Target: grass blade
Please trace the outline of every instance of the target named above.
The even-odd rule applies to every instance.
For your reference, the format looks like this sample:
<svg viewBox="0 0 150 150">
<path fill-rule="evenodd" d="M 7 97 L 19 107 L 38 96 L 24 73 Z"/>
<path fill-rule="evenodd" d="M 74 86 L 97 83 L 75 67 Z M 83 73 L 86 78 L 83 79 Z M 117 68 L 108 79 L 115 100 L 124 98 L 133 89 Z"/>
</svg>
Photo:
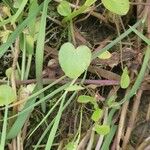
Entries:
<svg viewBox="0 0 150 150">
<path fill-rule="evenodd" d="M 42 99 L 39 101 L 35 103 L 35 102 L 36 97 L 35 96 L 36 94 L 37 96 L 36 92 L 34 96 L 32 96 L 30 98 L 25 105 L 24 109 L 20 112 L 12 117 L 10 118 L 13 118 L 17 116 L 18 116 L 18 117 L 15 122 L 12 126 L 8 133 L 7 138 L 7 139 L 11 139 L 17 136 L 20 131 L 22 128 L 27 118 L 30 114 L 31 110 L 35 108 L 34 107 L 40 104 L 42 103 L 40 102 L 42 102 L 53 96 L 67 87 L 68 85 L 64 86 L 63 86 L 54 91 L 47 96 Z M 55 82 L 53 83 L 48 86 L 49 88 L 53 86 L 53 85 L 57 83 L 58 82 Z"/>
<path fill-rule="evenodd" d="M 61 117 L 63 110 L 64 109 L 62 109 L 64 104 L 67 92 L 66 91 L 63 95 L 63 96 L 59 109 L 54 122 L 53 126 L 49 135 L 48 141 L 47 141 L 45 150 L 50 150 L 53 143 L 53 141 L 55 137 L 56 132 L 58 128 L 58 127 Z"/>
<path fill-rule="evenodd" d="M 46 146 L 45 150 L 50 150 L 53 143 L 53 141 L 55 137 L 56 132 L 58 128 L 58 127 L 61 117 L 63 111 L 63 107 L 66 97 L 66 96 L 68 92 L 69 91 L 65 91 L 63 95 L 62 96 L 62 100 L 57 114 L 55 118 L 55 120 L 52 128 L 49 135 L 48 140 L 46 144 Z M 77 79 L 74 79 L 69 86 L 72 86 L 76 80 Z"/>
<path fill-rule="evenodd" d="M 110 48 L 111 48 L 116 44 L 123 39 L 129 34 L 133 31 L 132 30 L 130 27 L 127 31 L 126 29 L 126 32 L 125 32 L 118 37 L 109 44 L 103 48 L 97 51 L 93 52 L 92 60 L 93 59 L 94 59 L 104 52 L 108 50 L 109 52 Z M 142 19 L 140 20 L 135 24 L 131 27 L 136 28 L 140 25 L 142 24 L 140 23 L 144 23 L 142 21 L 144 20 Z"/>
<path fill-rule="evenodd" d="M 4 120 L 3 125 L 1 138 L 0 149 L 0 150 L 4 150 L 5 148 L 6 132 L 7 132 L 7 124 L 8 110 L 8 104 L 5 108 Z"/>
<path fill-rule="evenodd" d="M 132 31 L 136 33 L 143 41 L 149 45 L 150 45 L 150 39 L 149 39 L 140 32 L 133 27 L 130 27 Z"/>
<path fill-rule="evenodd" d="M 54 122 L 55 118 L 54 118 L 44 132 L 41 136 L 39 140 L 34 149 L 35 150 L 39 147 L 39 145 L 47 133 L 50 129 L 52 125 Z M 66 108 L 74 98 L 76 96 L 77 92 L 74 92 L 70 98 L 69 97 L 69 101 L 68 99 L 65 105 L 64 104 L 63 110 L 63 112 Z"/>
<path fill-rule="evenodd" d="M 44 49 L 45 37 L 46 21 L 47 13 L 48 5 L 51 0 L 45 0 L 44 3 L 42 14 L 39 30 L 38 36 L 37 38 L 36 53 L 35 62 L 36 60 L 36 76 L 38 89 L 42 89 L 43 88 L 42 81 L 42 77 L 43 63 Z M 42 109 L 44 113 L 46 110 L 46 108 L 45 103 L 42 103 Z M 44 97 L 44 94 L 41 94 L 40 96 L 41 98 Z"/>
<path fill-rule="evenodd" d="M 20 6 L 19 7 L 19 8 L 16 13 L 13 17 L 11 21 L 12 24 L 15 23 L 20 14 L 22 13 L 24 8 L 26 5 L 28 0 L 23 0 Z"/>
<path fill-rule="evenodd" d="M 146 51 L 142 66 L 140 71 L 134 84 L 129 92 L 125 97 L 126 98 L 123 98 L 120 102 L 119 101 L 117 105 L 114 106 L 118 106 L 124 103 L 125 101 L 130 100 L 131 97 L 135 95 L 141 84 L 144 78 L 145 73 L 148 65 L 148 63 L 150 59 L 150 47 L 148 46 Z"/>
<path fill-rule="evenodd" d="M 0 47 L 0 59 L 3 55 L 15 40 L 24 29 L 29 23 L 40 11 L 42 7 L 42 3 L 36 10 L 35 8 L 35 11 L 22 22 L 16 29 L 9 37 L 6 43 L 2 44 Z"/>
<path fill-rule="evenodd" d="M 109 150 L 110 149 L 110 145 L 115 134 L 117 129 L 117 126 L 115 125 L 114 124 L 111 128 L 110 133 L 106 136 L 102 146 L 101 149 L 102 150 Z"/>
</svg>

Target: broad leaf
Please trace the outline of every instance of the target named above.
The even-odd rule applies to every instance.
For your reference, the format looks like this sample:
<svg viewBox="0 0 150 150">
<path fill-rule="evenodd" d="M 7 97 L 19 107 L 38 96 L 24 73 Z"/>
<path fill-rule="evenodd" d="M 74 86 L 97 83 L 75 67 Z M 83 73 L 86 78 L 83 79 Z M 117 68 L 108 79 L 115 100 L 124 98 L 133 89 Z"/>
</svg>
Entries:
<svg viewBox="0 0 150 150">
<path fill-rule="evenodd" d="M 67 16 L 71 14 L 71 8 L 69 4 L 69 2 L 65 1 L 61 1 L 57 8 L 58 13 L 63 16 Z"/>
<path fill-rule="evenodd" d="M 9 85 L 0 85 L 0 106 L 7 105 L 16 100 L 16 96 L 14 91 L 13 90 Z"/>
<path fill-rule="evenodd" d="M 126 15 L 128 13 L 129 9 L 129 0 L 102 0 L 103 5 L 110 11 L 116 14 L 121 15 Z"/>
<path fill-rule="evenodd" d="M 68 43 L 63 44 L 60 49 L 59 54 L 59 62 L 62 69 L 65 73 L 65 75 L 73 79 L 78 78 L 86 69 L 87 71 L 88 66 L 90 65 L 91 59 L 91 53 L 90 49 L 86 46 L 83 45 L 78 47 L 75 50 L 75 48 L 71 43 L 67 42 Z"/>
</svg>

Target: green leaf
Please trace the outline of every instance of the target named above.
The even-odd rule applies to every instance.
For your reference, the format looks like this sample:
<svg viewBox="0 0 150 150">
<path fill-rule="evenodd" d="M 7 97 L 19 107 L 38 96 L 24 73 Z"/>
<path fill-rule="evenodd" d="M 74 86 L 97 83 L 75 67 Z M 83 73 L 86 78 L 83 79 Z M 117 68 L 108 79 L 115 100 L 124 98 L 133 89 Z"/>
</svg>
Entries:
<svg viewBox="0 0 150 150">
<path fill-rule="evenodd" d="M 26 48 L 27 46 L 26 50 L 27 48 L 27 53 L 29 54 L 33 54 L 33 49 L 34 41 L 34 37 L 30 34 L 28 34 L 28 36 L 27 34 L 25 38 L 26 42 Z"/>
<path fill-rule="evenodd" d="M 109 51 L 106 51 L 104 52 L 98 56 L 100 59 L 107 59 L 111 58 L 112 55 L 111 54 Z"/>
<path fill-rule="evenodd" d="M 5 72 L 6 75 L 8 79 L 10 79 L 12 74 L 12 67 L 8 68 Z"/>
<path fill-rule="evenodd" d="M 36 8 L 30 16 L 29 16 L 19 25 L 18 26 L 15 30 L 16 31 L 13 31 L 11 35 L 8 37 L 7 42 L 1 45 L 0 48 L 0 59 L 4 54 L 7 50 L 8 50 L 11 45 L 16 39 L 24 29 L 40 11 L 42 7 L 42 3 L 40 6 Z M 2 23 L 3 24 L 10 22 L 8 21 L 4 22 L 6 23 Z M 1 25 L 1 22 L 0 23 Z"/>
<path fill-rule="evenodd" d="M 8 79 L 11 79 L 12 72 L 12 70 L 13 72 L 12 67 L 8 68 L 5 72 L 5 73 Z M 15 70 L 15 76 L 16 80 L 20 80 L 20 78 L 18 70 Z"/>
<path fill-rule="evenodd" d="M 71 14 L 71 8 L 69 4 L 69 2 L 65 1 L 61 1 L 57 8 L 58 13 L 63 16 L 67 16 Z"/>
<path fill-rule="evenodd" d="M 85 89 L 81 86 L 76 84 L 71 86 L 70 86 L 65 89 L 67 91 L 74 91 L 81 90 Z"/>
<path fill-rule="evenodd" d="M 94 128 L 92 129 L 95 131 L 99 134 L 102 135 L 107 135 L 110 131 L 110 126 L 108 125 L 101 125 L 95 124 Z"/>
<path fill-rule="evenodd" d="M 65 147 L 66 150 L 76 150 L 76 144 L 73 142 L 69 142 Z"/>
<path fill-rule="evenodd" d="M 0 106 L 6 105 L 11 103 L 12 102 L 16 100 L 16 96 L 15 93 L 12 88 L 8 85 L 0 85 Z"/>
<path fill-rule="evenodd" d="M 86 46 L 83 45 L 78 47 L 75 50 L 75 48 L 71 43 L 67 42 L 68 43 L 63 44 L 60 49 L 59 54 L 59 62 L 62 69 L 65 73 L 65 75 L 73 79 L 78 78 L 86 69 L 87 71 L 88 66 L 90 65 L 91 59 L 91 53 L 90 49 Z"/>
<path fill-rule="evenodd" d="M 96 122 L 100 120 L 99 119 L 102 117 L 103 111 L 104 110 L 97 108 L 99 109 L 96 109 L 93 113 L 91 119 L 92 117 L 92 120 Z"/>
<path fill-rule="evenodd" d="M 129 9 L 129 0 L 102 0 L 103 5 L 110 11 L 116 14 L 121 15 L 126 15 L 128 13 Z"/>
<path fill-rule="evenodd" d="M 117 95 L 112 95 L 112 96 L 108 98 L 106 102 L 108 106 L 108 107 L 112 107 L 111 106 L 115 101 L 117 99 Z"/>
<path fill-rule="evenodd" d="M 130 82 L 130 78 L 128 74 L 128 70 L 127 67 L 125 67 L 121 76 L 121 79 L 120 84 L 121 88 L 125 89 L 129 86 Z"/>
<path fill-rule="evenodd" d="M 93 97 L 85 95 L 80 95 L 77 101 L 77 102 L 82 103 L 86 103 L 84 104 L 91 102 L 91 101 L 95 101 L 95 99 Z"/>
</svg>

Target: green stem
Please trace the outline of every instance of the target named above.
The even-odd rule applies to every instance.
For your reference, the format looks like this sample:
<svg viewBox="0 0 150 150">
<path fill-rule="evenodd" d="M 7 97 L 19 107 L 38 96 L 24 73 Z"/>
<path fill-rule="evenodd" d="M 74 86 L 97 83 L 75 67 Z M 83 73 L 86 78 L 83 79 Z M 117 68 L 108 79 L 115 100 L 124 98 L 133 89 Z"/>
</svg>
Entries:
<svg viewBox="0 0 150 150">
<path fill-rule="evenodd" d="M 88 6 L 82 5 L 84 6 L 82 6 L 77 10 L 76 10 L 62 20 L 62 23 L 65 23 L 71 20 L 75 17 L 79 15 L 80 14 L 81 14 L 86 10 L 88 10 L 86 9 L 90 7 Z"/>
</svg>

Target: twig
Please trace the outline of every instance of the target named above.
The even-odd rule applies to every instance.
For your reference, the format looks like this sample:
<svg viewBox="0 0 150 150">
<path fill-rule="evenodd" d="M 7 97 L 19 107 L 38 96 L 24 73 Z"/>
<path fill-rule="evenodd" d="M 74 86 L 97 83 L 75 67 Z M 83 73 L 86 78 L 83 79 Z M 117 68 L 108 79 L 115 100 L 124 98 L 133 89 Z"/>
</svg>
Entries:
<svg viewBox="0 0 150 150">
<path fill-rule="evenodd" d="M 145 139 L 137 149 L 138 150 L 149 150 L 150 142 L 150 137 L 149 137 Z"/>
<path fill-rule="evenodd" d="M 132 130 L 134 126 L 135 120 L 137 115 L 140 102 L 142 93 L 143 93 L 143 90 L 140 89 L 137 93 L 137 94 L 134 99 L 134 102 L 131 116 L 129 120 L 128 126 L 126 132 L 126 133 L 123 140 L 123 144 L 122 148 L 125 149 L 126 149 L 127 144 L 129 140 Z"/>
<path fill-rule="evenodd" d="M 92 84 L 100 86 L 108 86 L 115 85 L 119 85 L 119 81 L 117 80 L 93 80 L 87 79 L 82 83 L 87 84 Z M 29 79 L 31 80 L 26 80 L 22 81 L 18 80 L 16 81 L 17 83 L 17 85 L 28 84 L 36 83 L 38 81 L 35 79 Z M 43 80 L 43 84 L 46 85 L 51 83 L 55 81 L 57 79 L 53 79 L 45 78 Z M 69 82 L 70 81 L 72 81 L 67 79 L 60 82 L 62 84 Z M 77 83 L 82 81 L 80 80 L 82 79 L 79 79 L 78 78 Z"/>
<path fill-rule="evenodd" d="M 150 3 L 138 2 L 132 2 L 129 4 L 134 5 L 143 5 L 150 6 Z"/>
<path fill-rule="evenodd" d="M 13 59 L 12 69 L 11 80 L 12 87 L 16 94 L 16 79 L 15 74 L 16 70 L 15 72 L 16 68 L 19 54 L 19 38 L 17 38 L 15 44 L 15 49 Z"/>
<path fill-rule="evenodd" d="M 84 137 L 79 144 L 77 150 L 81 150 L 85 149 L 85 145 L 86 146 L 91 134 L 92 130 L 93 129 L 89 129 Z"/>
<path fill-rule="evenodd" d="M 120 150 L 120 141 L 122 137 L 122 133 L 125 121 L 126 117 L 127 110 L 129 103 L 129 101 L 127 101 L 123 104 L 121 113 L 119 122 L 117 135 L 116 142 L 116 150 Z"/>
</svg>

